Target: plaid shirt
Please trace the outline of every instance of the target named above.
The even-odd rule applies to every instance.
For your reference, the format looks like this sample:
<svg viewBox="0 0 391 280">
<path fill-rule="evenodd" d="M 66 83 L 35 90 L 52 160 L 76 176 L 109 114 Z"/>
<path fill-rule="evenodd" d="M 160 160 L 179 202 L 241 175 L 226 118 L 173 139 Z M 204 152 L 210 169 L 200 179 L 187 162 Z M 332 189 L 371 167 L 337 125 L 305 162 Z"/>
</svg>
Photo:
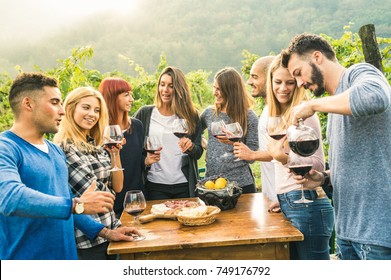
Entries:
<svg viewBox="0 0 391 280">
<path fill-rule="evenodd" d="M 63 149 L 66 155 L 69 174 L 69 183 L 73 193 L 76 197 L 80 197 L 93 181 L 97 181 L 96 189 L 100 191 L 106 191 L 115 194 L 111 187 L 111 173 L 108 171 L 111 167 L 111 160 L 106 151 L 102 148 L 98 149 L 92 153 L 82 152 L 72 143 L 68 143 L 66 147 Z M 75 227 L 75 233 L 77 248 L 84 249 L 93 247 L 102 243 L 106 242 L 106 239 L 98 236 L 93 240 L 88 239 L 86 235 L 81 231 Z M 96 221 L 102 224 L 109 229 L 115 229 L 121 225 L 120 221 L 116 219 L 114 211 L 112 210 L 108 213 L 91 215 Z"/>
</svg>

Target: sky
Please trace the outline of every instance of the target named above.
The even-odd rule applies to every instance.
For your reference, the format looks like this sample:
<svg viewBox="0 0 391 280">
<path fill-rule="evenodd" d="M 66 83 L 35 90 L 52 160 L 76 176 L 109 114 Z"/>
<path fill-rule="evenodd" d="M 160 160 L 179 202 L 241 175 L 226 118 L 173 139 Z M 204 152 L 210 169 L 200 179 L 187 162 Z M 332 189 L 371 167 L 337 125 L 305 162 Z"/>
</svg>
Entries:
<svg viewBox="0 0 391 280">
<path fill-rule="evenodd" d="M 62 27 L 68 26 L 81 20 L 86 17 L 96 13 L 114 11 L 120 14 L 124 14 L 136 8 L 138 0 L 0 0 L 0 41 L 20 39 L 37 40 L 49 32 L 52 32 Z"/>
</svg>

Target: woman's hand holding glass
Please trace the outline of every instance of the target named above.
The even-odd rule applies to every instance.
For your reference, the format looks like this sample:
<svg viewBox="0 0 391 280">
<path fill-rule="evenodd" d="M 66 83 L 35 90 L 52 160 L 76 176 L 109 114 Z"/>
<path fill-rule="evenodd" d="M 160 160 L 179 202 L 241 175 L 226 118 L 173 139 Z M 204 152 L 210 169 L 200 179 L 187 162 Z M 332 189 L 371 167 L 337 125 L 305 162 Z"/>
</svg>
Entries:
<svg viewBox="0 0 391 280">
<path fill-rule="evenodd" d="M 239 142 L 242 139 L 243 135 L 243 131 L 241 125 L 237 122 L 234 123 L 226 124 L 223 130 L 223 131 L 225 134 L 226 138 L 225 140 L 221 139 L 219 139 L 220 142 L 233 145 L 235 142 Z M 222 156 L 225 157 L 230 156 L 228 155 L 230 154 L 226 153 Z M 239 161 L 242 160 L 238 158 L 233 161 Z"/>
<path fill-rule="evenodd" d="M 163 147 L 160 137 L 155 135 L 151 135 L 153 136 L 146 136 L 144 142 L 144 149 L 147 153 L 145 160 L 145 166 L 149 166 L 160 161 L 160 157 L 161 151 Z"/>
<path fill-rule="evenodd" d="M 117 156 L 119 152 L 120 149 L 122 149 L 122 144 L 124 143 L 124 139 L 123 134 L 119 125 L 109 125 L 104 128 L 103 139 L 103 144 L 105 145 L 105 149 L 109 151 L 112 160 L 112 164 L 113 166 L 109 171 L 113 172 L 118 171 L 120 171 L 125 170 L 120 166 L 120 161 L 117 161 Z"/>
<path fill-rule="evenodd" d="M 186 137 L 184 137 L 179 140 L 179 146 L 181 150 L 182 153 L 185 153 L 187 151 L 191 151 L 193 147 L 193 142 L 191 141 L 192 140 Z"/>
</svg>

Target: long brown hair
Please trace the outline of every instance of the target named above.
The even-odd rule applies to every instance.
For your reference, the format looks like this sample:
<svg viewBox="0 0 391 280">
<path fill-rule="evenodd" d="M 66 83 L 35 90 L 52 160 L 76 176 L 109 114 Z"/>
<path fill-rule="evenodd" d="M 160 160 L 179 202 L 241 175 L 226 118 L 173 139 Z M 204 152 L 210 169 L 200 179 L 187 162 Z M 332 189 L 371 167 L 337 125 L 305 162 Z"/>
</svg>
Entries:
<svg viewBox="0 0 391 280">
<path fill-rule="evenodd" d="M 162 76 L 166 74 L 170 76 L 172 79 L 173 88 L 174 92 L 173 96 L 173 100 L 171 104 L 171 111 L 175 114 L 180 118 L 186 119 L 188 124 L 189 134 L 195 133 L 198 119 L 199 119 L 198 113 L 192 100 L 191 97 L 190 89 L 187 83 L 184 73 L 179 69 L 173 66 L 169 66 L 164 69 L 159 76 L 156 94 L 155 97 L 155 104 L 157 108 L 160 108 L 163 104 L 159 91 L 159 87 L 161 80 Z"/>
<path fill-rule="evenodd" d="M 108 123 L 108 116 L 107 107 L 104 99 L 100 92 L 90 87 L 79 87 L 68 94 L 64 102 L 65 115 L 60 124 L 59 132 L 54 137 L 53 141 L 65 147 L 68 142 L 74 143 L 77 148 L 83 151 L 91 152 L 95 150 L 96 146 L 100 146 L 103 142 L 103 132 L 104 128 Z M 81 99 L 90 96 L 97 98 L 100 104 L 100 113 L 98 121 L 90 131 L 90 135 L 95 141 L 95 145 L 88 142 L 80 127 L 76 123 L 74 119 L 74 113 L 77 105 Z"/>
<path fill-rule="evenodd" d="M 248 134 L 247 133 L 248 115 L 248 110 L 254 105 L 254 101 L 252 97 L 247 92 L 245 83 L 238 71 L 231 67 L 226 67 L 217 72 L 214 78 L 219 85 L 220 93 L 223 99 L 223 104 L 226 108 L 226 112 L 227 114 L 233 122 L 239 122 L 242 127 L 244 135 Z M 217 114 L 223 109 L 217 106 L 215 108 Z"/>
<path fill-rule="evenodd" d="M 279 102 L 273 92 L 273 74 L 277 69 L 282 68 L 286 69 L 288 71 L 285 67 L 283 67 L 281 59 L 281 55 L 277 55 L 275 59 L 270 65 L 267 77 L 267 102 L 269 109 L 269 116 L 274 116 L 283 115 L 287 124 L 291 124 L 291 108 L 298 105 L 304 101 L 309 100 L 309 97 L 304 88 L 298 88 L 295 79 L 295 89 L 291 101 L 287 110 L 283 114 L 281 106 Z"/>
<path fill-rule="evenodd" d="M 128 112 L 124 112 L 122 116 L 119 116 L 118 95 L 122 93 L 132 91 L 132 87 L 125 79 L 119 78 L 109 77 L 111 78 L 106 78 L 102 80 L 99 86 L 99 90 L 102 94 L 106 102 L 108 108 L 109 120 L 109 124 L 112 125 L 119 124 L 123 126 L 123 127 L 127 127 L 129 123 L 129 117 L 127 113 Z"/>
</svg>

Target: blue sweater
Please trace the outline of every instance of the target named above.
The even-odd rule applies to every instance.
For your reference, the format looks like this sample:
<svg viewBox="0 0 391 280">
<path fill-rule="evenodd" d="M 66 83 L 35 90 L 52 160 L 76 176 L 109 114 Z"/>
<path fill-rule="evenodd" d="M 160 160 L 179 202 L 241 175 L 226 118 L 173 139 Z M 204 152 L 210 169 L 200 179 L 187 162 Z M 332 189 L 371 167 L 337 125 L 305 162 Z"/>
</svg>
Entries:
<svg viewBox="0 0 391 280">
<path fill-rule="evenodd" d="M 48 155 L 9 131 L 0 134 L 0 259 L 77 259 L 74 231 L 74 225 L 86 232 L 93 239 L 103 227 L 85 215 L 71 215 L 72 202 L 70 189 L 68 185 L 68 173 L 64 154 L 61 149 L 52 143 L 45 140 L 49 148 Z"/>
<path fill-rule="evenodd" d="M 336 232 L 338 237 L 347 240 L 363 243 L 383 246 L 391 248 L 391 133 L 391 88 L 384 76 L 373 66 L 364 63 L 352 66 L 346 72 L 337 88 L 335 96 L 350 88 L 350 105 L 353 116 L 329 114 L 327 137 L 330 143 L 329 157 L 331 172 L 331 178 L 334 189 L 333 200 L 335 208 L 336 222 Z"/>
</svg>

